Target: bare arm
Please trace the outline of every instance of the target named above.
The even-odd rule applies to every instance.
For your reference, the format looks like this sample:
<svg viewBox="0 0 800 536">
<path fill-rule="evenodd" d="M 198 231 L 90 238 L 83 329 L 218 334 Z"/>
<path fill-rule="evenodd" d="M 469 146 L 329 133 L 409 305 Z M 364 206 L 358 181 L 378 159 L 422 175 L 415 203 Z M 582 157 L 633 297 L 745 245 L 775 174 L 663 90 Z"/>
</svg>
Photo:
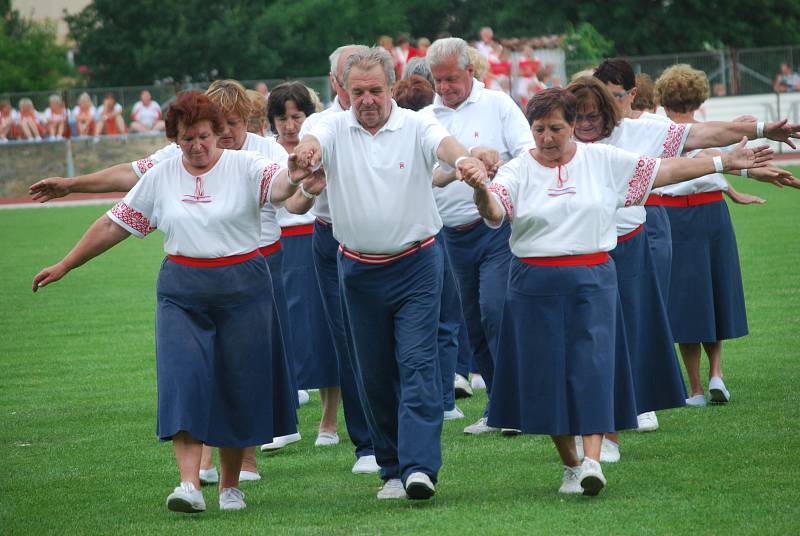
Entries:
<svg viewBox="0 0 800 536">
<path fill-rule="evenodd" d="M 713 161 L 713 157 L 682 158 L 672 158 L 662 159 L 653 187 L 660 187 L 700 177 L 717 171 Z M 772 157 L 772 151 L 765 145 L 750 149 L 746 148 L 747 138 L 743 138 L 734 150 L 720 156 L 724 172 L 740 169 L 757 168 L 765 166 Z"/>
<path fill-rule="evenodd" d="M 34 277 L 31 290 L 35 292 L 40 288 L 57 281 L 63 277 L 67 272 L 84 264 L 93 258 L 101 254 L 128 237 L 130 233 L 114 222 L 104 214 L 94 222 L 75 246 L 60 262 L 52 266 L 45 268 Z"/>
<path fill-rule="evenodd" d="M 688 135 L 684 147 L 686 151 L 712 147 L 722 147 L 736 143 L 744 136 L 753 139 L 758 138 L 757 131 L 757 123 L 751 122 L 724 122 L 712 121 L 693 124 Z M 785 119 L 778 122 L 768 122 L 764 124 L 764 138 L 785 143 L 791 147 L 796 148 L 792 139 L 800 138 L 800 124 L 791 124 Z"/>
<path fill-rule="evenodd" d="M 455 175 L 445 173 L 434 175 L 433 180 L 434 186 L 442 187 L 468 172 L 471 173 L 482 172 L 483 176 L 483 181 L 487 179 L 486 167 L 480 159 L 471 156 L 467 149 L 462 145 L 452 136 L 447 136 L 442 140 L 437 149 L 437 156 L 439 160 L 444 162 L 454 168 L 457 168 Z M 460 160 L 457 166 L 456 160 Z"/>
<path fill-rule="evenodd" d="M 307 179 L 303 181 L 302 187 L 286 201 L 285 206 L 288 212 L 295 214 L 305 214 L 312 208 L 318 195 L 322 192 L 326 185 L 326 176 L 323 170 L 320 169 Z"/>
<path fill-rule="evenodd" d="M 504 209 L 493 195 L 488 190 L 486 181 L 477 174 L 471 174 L 463 178 L 464 182 L 471 186 L 474 190 L 474 201 L 481 217 L 495 227 L 500 225 L 504 219 L 505 213 Z"/>
<path fill-rule="evenodd" d="M 726 178 L 725 180 L 729 188 L 724 192 L 734 203 L 746 205 L 753 204 L 761 204 L 766 203 L 764 199 L 754 195 L 741 192 L 738 192 Z"/>
<path fill-rule="evenodd" d="M 41 180 L 30 186 L 29 193 L 35 201 L 44 202 L 74 193 L 94 193 L 117 192 L 127 192 L 138 182 L 139 178 L 134 171 L 130 163 L 121 163 L 91 174 L 71 178 L 53 177 Z"/>
</svg>

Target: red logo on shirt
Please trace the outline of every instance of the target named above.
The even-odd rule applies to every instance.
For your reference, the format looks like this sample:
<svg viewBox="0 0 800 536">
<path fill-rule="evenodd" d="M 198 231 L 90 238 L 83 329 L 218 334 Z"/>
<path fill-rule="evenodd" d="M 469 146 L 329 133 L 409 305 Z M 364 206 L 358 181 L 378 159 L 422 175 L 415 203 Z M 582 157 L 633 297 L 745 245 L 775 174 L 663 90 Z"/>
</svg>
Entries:
<svg viewBox="0 0 800 536">
<path fill-rule="evenodd" d="M 195 190 L 194 194 L 184 194 L 182 201 L 189 203 L 208 203 L 212 202 L 211 196 L 205 196 L 203 186 L 202 177 L 196 177 L 196 181 Z"/>
<path fill-rule="evenodd" d="M 405 169 L 405 164 L 404 162 L 400 162 L 399 164 L 399 168 L 401 169 Z"/>
<path fill-rule="evenodd" d="M 477 139 L 479 138 L 479 131 L 475 131 L 474 134 L 474 138 Z"/>
</svg>

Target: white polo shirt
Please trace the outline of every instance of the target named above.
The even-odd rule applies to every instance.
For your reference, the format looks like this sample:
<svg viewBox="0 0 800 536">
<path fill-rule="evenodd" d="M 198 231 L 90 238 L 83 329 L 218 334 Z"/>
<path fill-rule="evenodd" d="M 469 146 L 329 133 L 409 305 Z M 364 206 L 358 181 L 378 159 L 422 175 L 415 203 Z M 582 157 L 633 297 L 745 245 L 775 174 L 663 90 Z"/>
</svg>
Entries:
<svg viewBox="0 0 800 536">
<path fill-rule="evenodd" d="M 321 120 L 331 114 L 347 111 L 341 105 L 337 95 L 330 107 L 322 112 L 313 114 L 306 119 L 301 128 L 300 134 L 300 140 L 305 135 L 309 133 L 311 129 Z M 327 188 L 320 193 L 309 213 L 328 223 L 331 223 L 331 218 Z"/>
<path fill-rule="evenodd" d="M 385 125 L 373 136 L 358 123 L 354 112 L 328 114 L 308 132 L 319 141 L 322 147 L 323 164 L 327 174 L 327 190 L 335 238 L 347 248 L 364 253 L 395 253 L 438 233 L 442 225 L 433 195 L 431 179 L 432 168 L 437 161 L 437 150 L 443 139 L 449 136 L 448 132 L 435 120 L 412 111 L 400 108 L 393 101 L 390 115 Z"/>
<path fill-rule="evenodd" d="M 436 95 L 432 104 L 419 112 L 435 118 L 465 147 L 483 146 L 497 150 L 502 161 L 507 162 L 534 144 L 530 126 L 517 104 L 505 93 L 484 88 L 484 83 L 473 80 L 472 89 L 466 100 L 455 109 L 445 106 L 440 96 Z M 450 227 L 466 224 L 481 218 L 473 201 L 473 189 L 461 181 L 454 181 L 443 188 L 435 188 L 434 194 L 444 225 Z"/>
<path fill-rule="evenodd" d="M 248 132 L 241 151 L 255 151 L 271 161 L 279 164 L 284 167 L 287 165 L 288 154 L 283 147 L 273 139 L 264 137 Z M 261 209 L 261 219 L 262 227 L 259 247 L 270 245 L 280 239 L 280 227 L 277 220 L 276 207 L 268 201 Z M 176 143 L 171 143 L 148 157 L 131 163 L 134 172 L 140 178 L 151 168 L 156 164 L 182 155 L 180 148 Z"/>
</svg>

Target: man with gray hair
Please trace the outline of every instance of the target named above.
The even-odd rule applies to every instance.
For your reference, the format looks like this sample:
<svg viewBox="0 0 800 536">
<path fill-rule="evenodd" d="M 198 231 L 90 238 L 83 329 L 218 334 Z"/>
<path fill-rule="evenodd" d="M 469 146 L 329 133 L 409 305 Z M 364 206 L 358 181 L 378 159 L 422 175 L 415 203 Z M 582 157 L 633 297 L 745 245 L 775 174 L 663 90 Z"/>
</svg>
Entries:
<svg viewBox="0 0 800 536">
<path fill-rule="evenodd" d="M 509 247 L 510 227 L 507 221 L 498 229 L 489 228 L 478 214 L 470 186 L 455 180 L 455 172 L 443 173 L 441 168 L 436 174 L 438 187 L 434 193 L 443 222 L 446 247 L 460 289 L 467 329 L 478 368 L 485 381 L 489 398 L 484 414 L 476 423 L 465 428 L 464 433 L 472 435 L 500 431 L 487 425 L 497 344 L 511 254 Z M 474 79 L 466 41 L 459 38 L 444 38 L 433 42 L 426 57 L 433 75 L 436 95 L 433 104 L 420 112 L 435 118 L 465 147 L 483 146 L 494 150 L 501 161 L 509 161 L 534 144 L 530 128 L 522 112 L 507 94 L 485 88 L 483 83 Z"/>
<path fill-rule="evenodd" d="M 390 97 L 395 75 L 393 60 L 384 49 L 374 48 L 352 54 L 345 64 L 343 81 L 352 104 L 349 113 L 329 114 L 312 127 L 295 150 L 301 165 L 309 171 L 324 163 L 333 233 L 340 245 L 338 255 L 340 284 L 351 332 L 359 386 L 384 485 L 378 493 L 378 499 L 428 499 L 433 495 L 441 463 L 442 395 L 437 348 L 437 332 L 442 285 L 443 259 L 441 248 L 434 238 L 442 226 L 432 191 L 431 169 L 439 158 L 466 177 L 486 178 L 485 165 L 475 158 L 434 119 L 398 107 Z"/>
</svg>

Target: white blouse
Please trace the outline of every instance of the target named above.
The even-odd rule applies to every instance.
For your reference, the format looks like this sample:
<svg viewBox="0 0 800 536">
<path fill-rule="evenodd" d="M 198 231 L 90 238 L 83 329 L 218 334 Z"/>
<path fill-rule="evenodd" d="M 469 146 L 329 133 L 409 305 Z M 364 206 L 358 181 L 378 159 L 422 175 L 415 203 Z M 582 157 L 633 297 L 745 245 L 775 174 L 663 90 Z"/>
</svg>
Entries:
<svg viewBox="0 0 800 536">
<path fill-rule="evenodd" d="M 501 167 L 493 181 L 488 187 L 502 207 L 511 224 L 512 234 L 509 242 L 512 253 L 518 257 L 543 257 L 587 254 L 612 250 L 618 242 L 614 218 L 618 208 L 642 205 L 649 194 L 658 171 L 660 159 L 642 156 L 607 145 L 577 143 L 577 150 L 570 162 L 552 169 L 536 162 L 529 150 Z"/>
<path fill-rule="evenodd" d="M 183 163 L 183 158 L 171 158 L 151 168 L 125 197 L 107 213 L 108 217 L 135 236 L 142 238 L 157 228 L 165 235 L 164 249 L 167 254 L 199 258 L 215 258 L 248 253 L 258 248 L 261 229 L 261 208 L 270 196 L 272 181 L 283 167 L 254 152 L 225 150 L 214 167 L 201 176 L 190 175 Z"/>
</svg>

